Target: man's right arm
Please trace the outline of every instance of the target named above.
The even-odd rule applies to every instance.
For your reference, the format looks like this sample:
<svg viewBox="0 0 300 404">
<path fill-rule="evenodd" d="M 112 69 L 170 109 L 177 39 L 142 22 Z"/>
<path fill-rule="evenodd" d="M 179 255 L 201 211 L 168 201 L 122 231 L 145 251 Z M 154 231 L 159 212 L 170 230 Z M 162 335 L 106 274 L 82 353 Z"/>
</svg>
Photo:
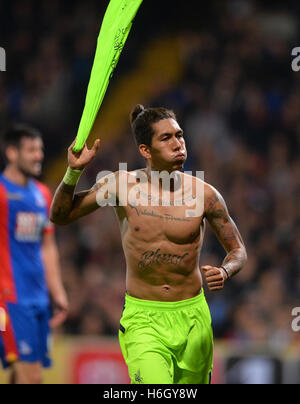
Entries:
<svg viewBox="0 0 300 404">
<path fill-rule="evenodd" d="M 81 152 L 73 152 L 74 141 L 68 149 L 68 163 L 69 167 L 67 173 L 55 193 L 50 210 L 50 220 L 56 224 L 61 225 L 66 225 L 96 210 L 99 206 L 96 195 L 98 190 L 101 186 L 100 184 L 96 184 L 92 189 L 74 195 L 75 189 L 80 176 L 84 169 L 94 158 L 99 147 L 100 141 L 96 140 L 93 147 L 89 150 L 86 145 Z"/>
<path fill-rule="evenodd" d="M 83 216 L 87 215 L 92 212 L 99 208 L 96 198 L 96 193 L 100 186 L 97 184 L 92 188 L 90 190 L 81 192 L 74 195 L 75 187 L 77 186 L 67 185 L 62 181 L 55 193 L 52 203 L 50 211 L 50 220 L 54 223 L 58 225 L 66 225 L 71 223 Z"/>
</svg>

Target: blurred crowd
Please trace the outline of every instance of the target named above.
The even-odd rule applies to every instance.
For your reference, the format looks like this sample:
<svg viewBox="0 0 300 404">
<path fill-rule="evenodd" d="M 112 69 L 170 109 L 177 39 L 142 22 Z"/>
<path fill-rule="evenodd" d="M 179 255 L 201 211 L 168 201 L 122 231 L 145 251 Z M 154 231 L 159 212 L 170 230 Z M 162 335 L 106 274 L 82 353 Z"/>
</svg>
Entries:
<svg viewBox="0 0 300 404">
<path fill-rule="evenodd" d="M 101 18 L 105 10 L 106 2 L 85 1 L 63 2 L 59 0 L 48 1 L 24 0 L 17 0 L 10 2 L 0 2 L 0 46 L 7 50 L 7 73 L 0 75 L 0 130 L 7 121 L 20 120 L 32 123 L 39 127 L 44 135 L 48 159 L 54 157 L 58 150 L 62 149 L 73 136 L 77 129 L 81 115 L 98 36 Z"/>
<path fill-rule="evenodd" d="M 215 1 L 210 12 L 210 24 L 206 24 L 205 30 L 182 30 L 182 56 L 185 68 L 181 81 L 147 102 L 147 106 L 164 106 L 174 109 L 185 136 L 189 155 L 185 170 L 204 170 L 205 180 L 221 192 L 246 244 L 248 255 L 248 264 L 239 275 L 227 282 L 223 293 L 211 293 L 205 289 L 212 316 L 215 336 L 239 342 L 267 341 L 272 346 L 287 346 L 300 338 L 300 334 L 292 331 L 292 308 L 300 306 L 300 146 L 300 73 L 293 72 L 291 66 L 291 49 L 300 44 L 299 22 L 296 16 L 300 11 L 298 2 L 286 2 L 290 7 L 273 5 L 271 10 L 265 10 L 259 2 L 244 0 Z M 50 157 L 55 155 L 55 151 L 66 147 L 76 130 L 81 113 L 99 27 L 99 21 L 92 2 L 74 2 L 72 7 L 67 4 L 62 9 L 60 1 L 39 1 L 39 15 L 34 7 L 35 1 L 21 1 L 9 9 L 18 31 L 6 26 L 7 48 L 14 49 L 15 61 L 9 64 L 9 81 L 0 74 L 0 123 L 13 118 L 33 122 L 43 130 Z M 126 265 L 121 243 L 118 223 L 112 208 L 104 208 L 70 226 L 56 229 L 64 280 L 70 300 L 70 315 L 61 332 L 70 334 L 91 335 L 117 335 L 124 297 Z M 83 176 L 80 184 L 80 188 L 91 187 L 100 169 L 117 170 L 119 162 L 127 162 L 129 171 L 143 166 L 128 126 L 128 131 L 112 144 L 107 145 Z M 226 254 L 208 227 L 199 265 L 220 265 Z M 19 77 L 17 58 L 22 58 L 24 69 Z M 66 132 L 66 137 L 53 136 L 58 132 Z"/>
</svg>

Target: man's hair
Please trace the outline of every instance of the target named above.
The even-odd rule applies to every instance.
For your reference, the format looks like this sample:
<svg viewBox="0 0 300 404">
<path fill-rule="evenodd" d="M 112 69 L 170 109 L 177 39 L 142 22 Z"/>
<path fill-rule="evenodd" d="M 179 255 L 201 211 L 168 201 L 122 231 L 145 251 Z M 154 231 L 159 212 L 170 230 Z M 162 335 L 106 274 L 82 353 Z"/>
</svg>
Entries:
<svg viewBox="0 0 300 404">
<path fill-rule="evenodd" d="M 172 119 L 177 120 L 175 113 L 171 110 L 164 108 L 145 108 L 142 105 L 138 104 L 131 113 L 130 118 L 131 125 L 135 138 L 136 142 L 138 146 L 144 144 L 150 147 L 152 144 L 152 139 L 154 134 L 153 125 L 161 120 L 168 119 Z"/>
<path fill-rule="evenodd" d="M 42 136 L 40 132 L 34 128 L 28 125 L 24 124 L 14 124 L 14 125 L 7 129 L 4 133 L 2 138 L 3 146 L 5 149 L 9 146 L 14 146 L 19 147 L 20 145 L 21 139 L 24 137 L 28 137 L 34 139 L 38 138 L 42 138 Z"/>
</svg>

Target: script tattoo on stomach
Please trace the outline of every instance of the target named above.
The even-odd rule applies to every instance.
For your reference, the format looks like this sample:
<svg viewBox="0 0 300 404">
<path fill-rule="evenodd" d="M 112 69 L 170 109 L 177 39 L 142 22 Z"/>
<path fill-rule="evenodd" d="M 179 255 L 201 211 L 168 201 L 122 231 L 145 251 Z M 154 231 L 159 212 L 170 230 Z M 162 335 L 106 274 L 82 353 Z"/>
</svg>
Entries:
<svg viewBox="0 0 300 404">
<path fill-rule="evenodd" d="M 178 266 L 182 263 L 183 259 L 189 255 L 188 253 L 182 254 L 184 255 L 168 254 L 164 254 L 160 253 L 161 249 L 157 249 L 156 251 L 149 250 L 144 252 L 141 256 L 141 260 L 139 261 L 138 266 L 139 269 L 143 269 L 147 267 L 151 267 L 154 264 L 171 264 L 177 266 Z"/>
</svg>

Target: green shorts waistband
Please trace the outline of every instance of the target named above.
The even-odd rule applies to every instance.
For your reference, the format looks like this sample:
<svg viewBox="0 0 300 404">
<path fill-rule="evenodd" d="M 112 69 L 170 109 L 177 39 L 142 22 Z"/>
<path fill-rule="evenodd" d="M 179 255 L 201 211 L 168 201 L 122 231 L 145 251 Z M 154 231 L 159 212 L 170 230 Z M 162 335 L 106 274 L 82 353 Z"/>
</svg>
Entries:
<svg viewBox="0 0 300 404">
<path fill-rule="evenodd" d="M 199 305 L 200 302 L 205 301 L 205 297 L 203 289 L 202 289 L 200 294 L 194 297 L 189 299 L 171 302 L 159 301 L 147 300 L 136 298 L 131 296 L 126 293 L 125 296 L 125 308 L 128 307 L 142 308 L 144 309 L 160 311 L 166 311 L 179 310 L 189 308 Z"/>
</svg>

